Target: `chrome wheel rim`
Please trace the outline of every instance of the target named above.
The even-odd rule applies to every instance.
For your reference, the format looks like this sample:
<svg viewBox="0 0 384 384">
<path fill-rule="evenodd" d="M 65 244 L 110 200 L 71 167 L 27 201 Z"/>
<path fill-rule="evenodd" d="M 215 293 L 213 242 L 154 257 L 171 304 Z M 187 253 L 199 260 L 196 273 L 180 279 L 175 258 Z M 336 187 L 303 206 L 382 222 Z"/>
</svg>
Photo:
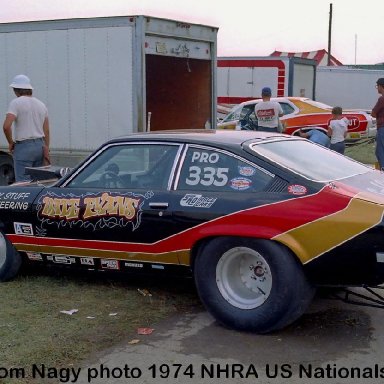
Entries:
<svg viewBox="0 0 384 384">
<path fill-rule="evenodd" d="M 256 308 L 263 304 L 268 298 L 271 292 L 272 286 L 272 275 L 269 265 L 260 253 L 248 247 L 236 247 L 229 250 L 223 254 L 218 263 L 216 269 L 216 282 L 219 290 L 224 299 L 236 308 L 245 309 L 251 309 Z"/>
<path fill-rule="evenodd" d="M 0 231 L 0 268 L 2 268 L 6 261 L 6 253 L 7 249 L 6 246 L 6 242 L 3 234 Z"/>
</svg>

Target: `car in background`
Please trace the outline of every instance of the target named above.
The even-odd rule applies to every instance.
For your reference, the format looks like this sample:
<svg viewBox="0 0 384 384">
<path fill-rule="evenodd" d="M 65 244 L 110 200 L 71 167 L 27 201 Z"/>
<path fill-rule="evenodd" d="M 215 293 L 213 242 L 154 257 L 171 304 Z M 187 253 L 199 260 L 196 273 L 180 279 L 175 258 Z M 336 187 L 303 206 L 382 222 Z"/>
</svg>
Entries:
<svg viewBox="0 0 384 384">
<path fill-rule="evenodd" d="M 276 101 L 281 105 L 284 114 L 280 119 L 284 127 L 284 133 L 291 135 L 298 135 L 300 129 L 319 129 L 327 133 L 329 123 L 332 118 L 332 107 L 323 103 L 302 97 L 277 97 L 270 100 Z M 236 106 L 218 123 L 217 128 L 222 129 L 251 130 L 257 130 L 257 119 L 254 112 L 254 106 L 263 100 L 257 99 L 244 102 Z M 367 111 L 349 110 L 343 110 L 343 116 L 349 120 L 348 133 L 347 139 L 354 140 L 371 137 L 375 135 L 376 131 L 376 120 Z"/>
<path fill-rule="evenodd" d="M 33 182 L 16 184 L 0 188 L 0 281 L 10 280 L 17 274 L 22 263 L 62 266 L 87 270 L 178 275 L 194 277 L 198 294 L 206 307 L 219 322 L 234 329 L 265 333 L 283 328 L 297 319 L 306 311 L 318 286 L 374 286 L 384 282 L 384 175 L 378 171 L 299 137 L 264 132 L 213 130 L 186 130 L 134 134 L 108 141 L 72 170 L 47 170 L 44 183 L 38 183 L 38 172 L 33 174 Z M 52 183 L 54 175 L 61 178 Z"/>
</svg>

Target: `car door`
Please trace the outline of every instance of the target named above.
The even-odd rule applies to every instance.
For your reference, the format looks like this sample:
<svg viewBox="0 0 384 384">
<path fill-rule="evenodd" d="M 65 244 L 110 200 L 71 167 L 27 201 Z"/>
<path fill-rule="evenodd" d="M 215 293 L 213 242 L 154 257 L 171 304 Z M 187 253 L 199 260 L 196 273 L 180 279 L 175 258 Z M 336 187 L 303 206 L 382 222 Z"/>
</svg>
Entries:
<svg viewBox="0 0 384 384">
<path fill-rule="evenodd" d="M 37 203 L 37 234 L 40 238 L 42 252 L 52 255 L 53 261 L 65 254 L 64 262 L 73 256 L 81 256 L 81 263 L 95 263 L 94 258 L 101 259 L 101 263 L 114 268 L 119 266 L 118 260 L 136 260 L 170 262 L 177 261 L 177 256 L 162 254 L 158 260 L 155 255 L 162 253 L 160 242 L 175 233 L 169 190 L 170 183 L 181 146 L 177 144 L 149 142 L 129 142 L 108 145 L 83 164 L 63 185 L 46 189 L 39 197 Z"/>
</svg>

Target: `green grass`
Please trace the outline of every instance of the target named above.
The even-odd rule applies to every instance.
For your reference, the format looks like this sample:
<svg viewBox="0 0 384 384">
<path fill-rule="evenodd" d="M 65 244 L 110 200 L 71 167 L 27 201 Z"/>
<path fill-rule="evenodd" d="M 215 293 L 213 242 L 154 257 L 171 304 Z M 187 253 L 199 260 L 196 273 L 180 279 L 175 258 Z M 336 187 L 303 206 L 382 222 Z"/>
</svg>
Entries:
<svg viewBox="0 0 384 384">
<path fill-rule="evenodd" d="M 13 281 L 0 284 L 0 366 L 8 369 L 12 367 L 25 367 L 27 372 L 31 364 L 43 364 L 57 368 L 80 364 L 83 360 L 95 353 L 122 342 L 140 338 L 136 331 L 138 327 L 155 327 L 156 322 L 178 311 L 187 311 L 201 305 L 190 279 L 155 279 L 149 276 L 138 277 L 122 275 L 111 276 L 100 273 L 71 273 L 67 271 L 49 269 L 27 271 Z M 143 296 L 138 292 L 139 288 L 149 290 L 153 296 Z M 61 310 L 79 309 L 77 313 L 70 315 L 60 313 Z M 38 383 L 32 379 L 23 379 L 20 383 Z M 1 378 L 0 383 L 17 382 Z"/>
<path fill-rule="evenodd" d="M 352 158 L 365 164 L 374 164 L 377 160 L 375 154 L 375 148 L 376 144 L 374 139 L 363 139 L 351 145 L 347 145 L 345 152 L 345 155 Z"/>
</svg>

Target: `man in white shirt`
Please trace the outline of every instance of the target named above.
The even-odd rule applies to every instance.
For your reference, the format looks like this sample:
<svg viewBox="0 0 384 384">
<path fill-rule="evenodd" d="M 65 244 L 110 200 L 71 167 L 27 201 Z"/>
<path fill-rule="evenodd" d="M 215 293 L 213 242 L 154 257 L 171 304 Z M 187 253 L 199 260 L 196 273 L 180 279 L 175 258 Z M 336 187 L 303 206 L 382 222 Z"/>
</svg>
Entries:
<svg viewBox="0 0 384 384">
<path fill-rule="evenodd" d="M 255 115 L 258 120 L 258 131 L 279 132 L 279 117 L 283 116 L 283 111 L 279 103 L 271 100 L 271 88 L 265 86 L 262 90 L 262 102 L 257 103 L 255 106 Z"/>
<path fill-rule="evenodd" d="M 48 112 L 44 103 L 32 96 L 32 92 L 33 88 L 28 77 L 24 75 L 17 75 L 10 85 L 17 97 L 10 102 L 3 125 L 3 130 L 9 145 L 9 151 L 13 154 L 14 162 L 15 177 L 16 181 L 30 180 L 25 173 L 25 167 L 34 167 L 43 166 L 44 160 L 49 160 L 49 129 Z M 14 129 L 12 135 L 12 124 Z"/>
</svg>

